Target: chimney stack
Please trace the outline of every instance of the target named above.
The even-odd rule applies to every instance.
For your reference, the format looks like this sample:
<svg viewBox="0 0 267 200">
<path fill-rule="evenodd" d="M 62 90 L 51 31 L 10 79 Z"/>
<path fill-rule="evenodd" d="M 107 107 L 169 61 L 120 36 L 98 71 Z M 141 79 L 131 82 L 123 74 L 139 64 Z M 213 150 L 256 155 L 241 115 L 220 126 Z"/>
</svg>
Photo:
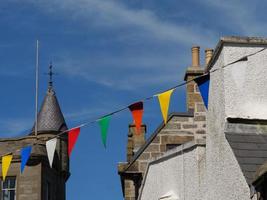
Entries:
<svg viewBox="0 0 267 200">
<path fill-rule="evenodd" d="M 205 61 L 206 67 L 208 65 L 213 55 L 213 49 L 206 49 L 205 52 Z"/>
<path fill-rule="evenodd" d="M 145 143 L 146 125 L 144 124 L 142 124 L 140 133 L 138 134 L 136 133 L 136 129 L 135 125 L 131 124 L 129 126 L 128 140 L 127 147 L 127 160 L 129 163 L 132 159 L 134 155 Z"/>
<path fill-rule="evenodd" d="M 189 81 L 186 85 L 187 104 L 187 108 L 188 112 L 196 111 L 195 110 L 196 104 L 203 104 L 202 98 L 197 87 L 197 85 L 195 81 L 190 81 L 191 80 L 199 76 L 204 74 L 204 70 L 200 65 L 200 47 L 198 46 L 194 46 L 191 48 L 192 56 L 192 64 L 191 66 L 187 68 L 184 79 L 185 81 Z"/>
<path fill-rule="evenodd" d="M 192 67 L 200 67 L 200 55 L 199 57 L 200 47 L 198 46 L 194 46 L 191 48 L 192 54 Z"/>
</svg>

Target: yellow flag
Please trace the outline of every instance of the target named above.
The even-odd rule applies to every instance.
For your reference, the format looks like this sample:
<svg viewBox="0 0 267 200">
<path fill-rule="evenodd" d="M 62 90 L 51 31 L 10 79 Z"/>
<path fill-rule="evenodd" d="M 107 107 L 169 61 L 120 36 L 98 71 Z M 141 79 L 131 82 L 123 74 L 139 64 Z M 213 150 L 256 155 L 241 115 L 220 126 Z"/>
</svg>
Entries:
<svg viewBox="0 0 267 200">
<path fill-rule="evenodd" d="M 5 181 L 6 176 L 10 166 L 13 156 L 11 155 L 5 155 L 7 156 L 3 156 L 2 159 L 2 171 L 3 181 Z"/>
<path fill-rule="evenodd" d="M 172 90 L 169 90 L 163 93 L 157 95 L 158 97 L 158 98 L 160 105 L 161 110 L 165 125 L 167 122 L 168 112 L 170 100 L 171 95 L 174 89 L 170 89 Z"/>
</svg>

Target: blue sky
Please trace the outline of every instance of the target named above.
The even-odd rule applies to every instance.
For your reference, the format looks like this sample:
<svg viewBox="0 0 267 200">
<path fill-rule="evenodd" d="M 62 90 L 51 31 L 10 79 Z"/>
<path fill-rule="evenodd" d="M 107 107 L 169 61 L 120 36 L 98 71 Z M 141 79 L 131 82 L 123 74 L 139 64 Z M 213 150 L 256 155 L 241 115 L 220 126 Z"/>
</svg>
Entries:
<svg viewBox="0 0 267 200">
<path fill-rule="evenodd" d="M 214 48 L 220 37 L 227 35 L 254 36 L 265 36 L 267 29 L 265 12 L 267 4 L 259 1 L 228 1 L 208 0 L 196 1 L 192 0 L 184 1 L 166 0 L 162 1 L 150 0 L 106 0 L 0 0 L 0 85 L 1 90 L 0 119 L 0 137 L 12 137 L 25 134 L 32 127 L 34 119 L 35 57 L 35 47 L 36 39 L 40 40 L 40 99 L 43 99 L 47 86 L 47 76 L 42 75 L 48 71 L 48 66 L 51 60 L 57 75 L 54 81 L 55 89 L 63 112 L 69 127 L 75 126 L 115 110 L 123 106 L 171 87 L 182 81 L 186 67 L 191 65 L 191 46 L 196 44 L 201 46 L 201 59 L 203 64 L 205 48 Z M 71 160 L 71 176 L 67 184 L 67 200 L 92 199 L 122 199 L 122 195 L 119 177 L 117 173 L 117 163 L 126 159 L 126 145 L 128 125 L 132 121 L 130 112 L 124 111 L 112 117 L 108 135 L 107 150 L 102 147 L 99 128 L 96 124 L 83 128 L 78 142 L 73 152 Z M 157 100 L 153 99 L 145 104 L 144 122 L 149 126 L 147 136 L 151 134 L 162 120 Z M 184 87 L 174 92 L 171 105 L 170 111 L 185 111 L 185 102 Z"/>
</svg>

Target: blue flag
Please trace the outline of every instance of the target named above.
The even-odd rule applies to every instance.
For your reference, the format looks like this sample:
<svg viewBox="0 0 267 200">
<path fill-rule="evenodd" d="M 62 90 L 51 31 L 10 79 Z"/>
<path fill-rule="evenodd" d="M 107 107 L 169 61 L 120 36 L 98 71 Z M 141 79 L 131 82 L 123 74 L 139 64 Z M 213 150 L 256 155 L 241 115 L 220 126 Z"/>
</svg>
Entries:
<svg viewBox="0 0 267 200">
<path fill-rule="evenodd" d="M 31 154 L 32 147 L 31 146 L 27 146 L 29 147 L 26 147 L 22 149 L 21 150 L 21 173 L 23 173 L 24 169 Z"/>
<path fill-rule="evenodd" d="M 208 103 L 209 91 L 210 75 L 211 74 L 207 74 L 203 76 L 201 76 L 195 79 L 195 81 L 197 84 L 199 88 L 199 90 L 201 94 L 202 98 L 206 108 L 208 109 Z"/>
</svg>

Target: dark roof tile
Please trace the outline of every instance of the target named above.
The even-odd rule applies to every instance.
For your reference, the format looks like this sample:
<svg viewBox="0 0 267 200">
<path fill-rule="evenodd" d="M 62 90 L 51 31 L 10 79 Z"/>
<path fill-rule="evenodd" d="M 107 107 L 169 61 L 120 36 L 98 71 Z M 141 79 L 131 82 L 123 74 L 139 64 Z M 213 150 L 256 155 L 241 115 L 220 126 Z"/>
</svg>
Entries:
<svg viewBox="0 0 267 200">
<path fill-rule="evenodd" d="M 49 87 L 46 95 L 43 102 L 40 110 L 38 114 L 38 119 L 37 123 L 38 127 L 38 135 L 39 133 L 52 132 L 57 132 L 67 130 L 67 128 L 64 117 L 61 111 L 55 92 L 52 87 Z M 32 134 L 34 134 L 35 128 L 35 123 L 31 133 Z"/>
<path fill-rule="evenodd" d="M 230 145 L 237 160 L 246 179 L 248 184 L 252 184 L 253 181 L 257 178 L 256 175 L 257 170 L 260 168 L 267 159 L 267 135 L 257 132 L 258 128 L 252 128 L 259 125 L 247 124 L 233 124 L 227 128 L 225 135 L 227 140 Z"/>
</svg>

